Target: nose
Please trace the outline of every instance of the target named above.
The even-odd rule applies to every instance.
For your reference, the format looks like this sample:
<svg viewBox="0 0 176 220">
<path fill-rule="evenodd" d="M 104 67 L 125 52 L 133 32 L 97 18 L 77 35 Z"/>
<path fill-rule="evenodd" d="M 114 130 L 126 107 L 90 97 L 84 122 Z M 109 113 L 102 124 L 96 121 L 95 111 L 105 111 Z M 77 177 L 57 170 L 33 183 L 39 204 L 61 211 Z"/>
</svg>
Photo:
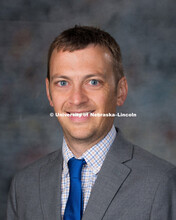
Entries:
<svg viewBox="0 0 176 220">
<path fill-rule="evenodd" d="M 69 100 L 70 104 L 75 104 L 73 105 L 79 106 L 86 103 L 88 101 L 88 97 L 86 93 L 82 87 L 80 86 L 76 86 L 78 87 L 74 87 L 71 92 Z"/>
</svg>

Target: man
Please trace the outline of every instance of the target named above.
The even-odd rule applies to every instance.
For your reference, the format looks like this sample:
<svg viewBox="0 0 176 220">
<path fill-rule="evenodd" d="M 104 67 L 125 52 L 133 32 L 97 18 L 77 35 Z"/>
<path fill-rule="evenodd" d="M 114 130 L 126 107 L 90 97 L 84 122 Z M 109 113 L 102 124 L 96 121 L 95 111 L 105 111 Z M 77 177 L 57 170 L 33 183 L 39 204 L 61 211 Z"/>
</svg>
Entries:
<svg viewBox="0 0 176 220">
<path fill-rule="evenodd" d="M 43 219 L 54 220 L 58 219 L 87 220 L 115 220 L 176 220 L 176 167 L 158 158 L 138 147 L 128 142 L 123 136 L 120 130 L 113 126 L 114 117 L 104 117 L 103 114 L 116 114 L 116 106 L 122 106 L 127 96 L 128 87 L 123 72 L 120 49 L 115 40 L 107 33 L 99 29 L 92 27 L 75 26 L 74 28 L 66 30 L 58 36 L 50 46 L 48 60 L 48 73 L 46 81 L 47 96 L 51 106 L 53 106 L 63 130 L 64 136 L 62 150 L 52 153 L 36 162 L 17 174 L 13 180 L 9 196 L 7 215 L 7 220 L 39 220 Z"/>
</svg>

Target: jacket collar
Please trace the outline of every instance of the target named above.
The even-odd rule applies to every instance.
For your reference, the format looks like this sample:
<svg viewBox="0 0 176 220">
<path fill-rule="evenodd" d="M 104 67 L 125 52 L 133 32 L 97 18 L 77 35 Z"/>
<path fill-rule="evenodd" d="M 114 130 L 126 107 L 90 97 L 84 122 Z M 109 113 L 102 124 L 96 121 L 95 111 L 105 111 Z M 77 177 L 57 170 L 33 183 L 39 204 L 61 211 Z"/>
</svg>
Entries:
<svg viewBox="0 0 176 220">
<path fill-rule="evenodd" d="M 62 167 L 62 161 L 63 161 L 62 157 L 62 153 L 61 149 L 56 152 L 51 154 L 48 163 L 41 168 L 40 171 L 40 197 L 41 205 L 44 217 L 44 219 L 50 220 L 50 219 L 54 220 L 61 219 L 61 187 Z"/>
<path fill-rule="evenodd" d="M 107 155 L 103 165 L 99 173 L 95 183 L 92 189 L 91 195 L 85 211 L 83 216 L 83 220 L 102 219 L 106 212 L 110 204 L 113 200 L 116 194 L 124 182 L 130 174 L 131 170 L 124 163 L 132 159 L 133 152 L 133 148 L 132 144 L 127 141 L 123 136 L 121 132 L 122 131 L 118 131 L 116 138 L 113 143 Z"/>
</svg>

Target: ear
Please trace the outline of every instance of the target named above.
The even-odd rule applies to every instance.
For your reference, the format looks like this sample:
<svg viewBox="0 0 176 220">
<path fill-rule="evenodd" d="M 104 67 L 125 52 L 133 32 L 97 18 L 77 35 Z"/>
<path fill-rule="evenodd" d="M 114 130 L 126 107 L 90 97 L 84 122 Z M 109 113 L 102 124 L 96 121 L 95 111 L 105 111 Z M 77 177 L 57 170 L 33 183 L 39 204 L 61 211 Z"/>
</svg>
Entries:
<svg viewBox="0 0 176 220">
<path fill-rule="evenodd" d="M 51 107 L 52 106 L 53 108 L 52 96 L 51 98 L 50 89 L 49 85 L 50 87 L 50 83 L 47 77 L 45 81 L 46 83 L 46 89 L 47 97 L 49 101 Z"/>
<path fill-rule="evenodd" d="M 122 106 L 124 103 L 126 99 L 128 91 L 128 86 L 127 82 L 126 77 L 122 77 L 119 81 L 118 83 L 117 90 L 117 106 Z"/>
</svg>

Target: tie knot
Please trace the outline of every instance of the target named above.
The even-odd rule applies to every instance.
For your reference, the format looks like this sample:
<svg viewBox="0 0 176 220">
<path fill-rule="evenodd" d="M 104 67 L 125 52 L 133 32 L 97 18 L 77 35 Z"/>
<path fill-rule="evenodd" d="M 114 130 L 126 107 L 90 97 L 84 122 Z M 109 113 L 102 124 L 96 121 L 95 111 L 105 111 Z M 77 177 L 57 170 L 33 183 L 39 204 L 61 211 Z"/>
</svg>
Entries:
<svg viewBox="0 0 176 220">
<path fill-rule="evenodd" d="M 70 178 L 74 178 L 81 179 L 81 173 L 83 165 L 87 163 L 86 162 L 84 159 L 77 159 L 73 157 L 74 158 L 72 158 L 68 161 L 68 165 L 70 176 Z"/>
</svg>

